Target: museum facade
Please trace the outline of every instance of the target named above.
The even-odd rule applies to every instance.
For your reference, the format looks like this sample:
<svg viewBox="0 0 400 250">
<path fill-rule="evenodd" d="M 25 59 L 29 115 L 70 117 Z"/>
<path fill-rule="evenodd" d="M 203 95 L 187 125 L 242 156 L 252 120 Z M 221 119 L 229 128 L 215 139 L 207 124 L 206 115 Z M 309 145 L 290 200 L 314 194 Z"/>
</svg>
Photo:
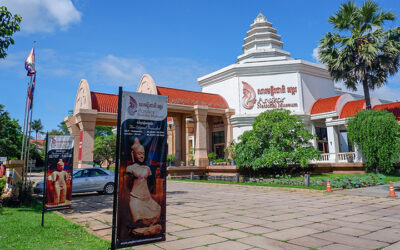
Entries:
<svg viewBox="0 0 400 250">
<path fill-rule="evenodd" d="M 268 20 L 260 13 L 251 25 L 242 45 L 243 54 L 237 57 L 237 62 L 197 79 L 203 92 L 198 92 L 157 86 L 149 74 L 143 76 L 138 86 L 137 92 L 168 96 L 168 139 L 169 153 L 176 156 L 176 165 L 183 161 L 186 166 L 192 158 L 196 166 L 203 167 L 208 165 L 207 153 L 215 152 L 219 158 L 227 158 L 228 154 L 225 149 L 232 140 L 236 140 L 245 131 L 251 129 L 254 118 L 264 111 L 280 108 L 290 110 L 292 114 L 299 115 L 311 133 L 317 136 L 312 144 L 322 152 L 322 159 L 314 162 L 320 164 L 328 163 L 333 164 L 347 162 L 350 158 L 357 162 L 362 162 L 362 157 L 355 146 L 348 143 L 346 125 L 347 121 L 366 106 L 363 97 L 336 89 L 327 69 L 322 65 L 290 57 L 290 53 L 284 50 L 280 35 Z M 65 118 L 70 134 L 75 136 L 75 166 L 84 167 L 93 160 L 94 126 L 99 125 L 116 126 L 118 97 L 113 94 L 92 92 L 87 81 L 82 79 L 78 88 L 73 115 Z M 393 113 L 400 122 L 400 102 L 391 103 L 371 97 L 373 109 L 385 109 Z"/>
</svg>

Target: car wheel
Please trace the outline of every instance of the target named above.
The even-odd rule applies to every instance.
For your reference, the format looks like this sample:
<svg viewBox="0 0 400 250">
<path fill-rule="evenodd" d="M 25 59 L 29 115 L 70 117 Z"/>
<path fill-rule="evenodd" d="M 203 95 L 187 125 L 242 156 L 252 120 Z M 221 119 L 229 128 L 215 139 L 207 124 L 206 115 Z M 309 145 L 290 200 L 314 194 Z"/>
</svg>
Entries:
<svg viewBox="0 0 400 250">
<path fill-rule="evenodd" d="M 107 183 L 104 188 L 104 194 L 113 194 L 114 192 L 114 184 L 112 183 Z"/>
</svg>

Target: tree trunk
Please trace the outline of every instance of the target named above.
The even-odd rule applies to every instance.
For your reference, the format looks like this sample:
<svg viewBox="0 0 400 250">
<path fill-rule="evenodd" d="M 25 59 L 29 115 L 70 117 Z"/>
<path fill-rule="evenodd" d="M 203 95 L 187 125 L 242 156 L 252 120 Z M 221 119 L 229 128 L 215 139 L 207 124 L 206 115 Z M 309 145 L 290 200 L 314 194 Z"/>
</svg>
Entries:
<svg viewBox="0 0 400 250">
<path fill-rule="evenodd" d="M 367 79 L 364 79 L 363 81 L 363 85 L 364 95 L 366 106 L 366 110 L 370 110 L 372 109 L 371 104 L 371 102 L 370 97 L 368 84 Z"/>
</svg>

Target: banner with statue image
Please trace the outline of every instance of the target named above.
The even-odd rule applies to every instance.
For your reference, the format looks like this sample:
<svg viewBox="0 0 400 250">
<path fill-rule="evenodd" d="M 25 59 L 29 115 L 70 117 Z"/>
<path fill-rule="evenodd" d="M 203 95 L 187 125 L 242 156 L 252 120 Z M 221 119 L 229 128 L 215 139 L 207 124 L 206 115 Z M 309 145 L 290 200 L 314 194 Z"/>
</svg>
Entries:
<svg viewBox="0 0 400 250">
<path fill-rule="evenodd" d="M 46 211 L 60 209 L 71 208 L 72 192 L 73 155 L 74 145 L 74 136 L 57 136 L 49 135 L 47 141 L 47 153 L 46 151 L 47 163 L 44 183 L 46 184 L 45 191 L 46 189 L 44 208 Z"/>
<path fill-rule="evenodd" d="M 121 96 L 122 100 L 121 107 L 120 137 L 121 141 L 118 192 L 116 224 L 116 247 L 121 248 L 165 240 L 166 210 L 166 157 L 168 152 L 167 143 L 167 97 L 163 96 L 129 92 L 122 92 Z"/>
</svg>

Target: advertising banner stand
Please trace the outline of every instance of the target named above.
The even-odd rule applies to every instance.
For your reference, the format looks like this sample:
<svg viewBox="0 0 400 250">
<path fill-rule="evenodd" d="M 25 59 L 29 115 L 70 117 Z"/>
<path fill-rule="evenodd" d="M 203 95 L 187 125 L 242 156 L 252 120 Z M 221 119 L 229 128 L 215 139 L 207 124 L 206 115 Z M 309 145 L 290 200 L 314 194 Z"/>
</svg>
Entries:
<svg viewBox="0 0 400 250">
<path fill-rule="evenodd" d="M 74 136 L 55 136 L 46 134 L 46 148 L 45 169 L 44 173 L 43 196 L 42 221 L 42 227 L 44 227 L 44 213 L 47 211 L 67 209 L 71 208 L 72 194 L 72 184 L 73 164 Z"/>
<path fill-rule="evenodd" d="M 165 241 L 166 231 L 166 187 L 167 125 L 167 97 L 133 92 L 124 92 L 120 86 L 119 91 L 117 137 L 117 147 L 114 202 L 111 249 L 122 248 L 151 243 Z"/>
</svg>

